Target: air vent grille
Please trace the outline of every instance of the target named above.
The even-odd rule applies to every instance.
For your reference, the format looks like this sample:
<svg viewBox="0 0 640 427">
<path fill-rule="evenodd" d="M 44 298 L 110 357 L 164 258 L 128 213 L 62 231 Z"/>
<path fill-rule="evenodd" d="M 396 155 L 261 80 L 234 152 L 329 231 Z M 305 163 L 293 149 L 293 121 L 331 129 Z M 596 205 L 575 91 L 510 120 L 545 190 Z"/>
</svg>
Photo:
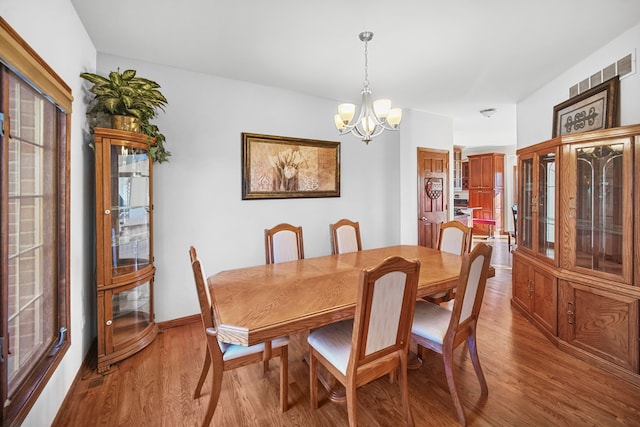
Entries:
<svg viewBox="0 0 640 427">
<path fill-rule="evenodd" d="M 622 79 L 627 76 L 635 73 L 636 69 L 635 65 L 636 61 L 636 56 L 634 53 L 630 53 L 617 61 L 607 66 L 569 88 L 569 96 L 573 97 L 590 89 L 605 81 L 618 75 Z"/>
</svg>

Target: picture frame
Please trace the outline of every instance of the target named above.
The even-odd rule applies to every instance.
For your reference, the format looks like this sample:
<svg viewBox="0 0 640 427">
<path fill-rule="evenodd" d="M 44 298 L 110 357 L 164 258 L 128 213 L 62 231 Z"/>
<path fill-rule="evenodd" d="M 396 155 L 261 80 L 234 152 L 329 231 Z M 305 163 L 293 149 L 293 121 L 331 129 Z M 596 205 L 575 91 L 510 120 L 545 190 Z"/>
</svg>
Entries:
<svg viewBox="0 0 640 427">
<path fill-rule="evenodd" d="M 242 200 L 261 199 L 340 197 L 340 143 L 336 141 L 327 141 L 247 133 L 242 133 Z"/>
<path fill-rule="evenodd" d="M 618 101 L 619 97 L 619 76 L 614 77 L 564 102 L 554 106 L 553 127 L 552 137 L 555 137 L 614 127 L 619 125 Z"/>
</svg>

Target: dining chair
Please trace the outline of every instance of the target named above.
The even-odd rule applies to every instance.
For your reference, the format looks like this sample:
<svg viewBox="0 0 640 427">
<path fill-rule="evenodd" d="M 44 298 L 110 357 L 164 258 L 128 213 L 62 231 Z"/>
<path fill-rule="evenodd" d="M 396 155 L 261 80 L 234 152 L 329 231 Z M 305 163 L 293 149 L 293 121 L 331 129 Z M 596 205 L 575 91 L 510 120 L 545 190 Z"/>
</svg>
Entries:
<svg viewBox="0 0 640 427">
<path fill-rule="evenodd" d="M 354 222 L 347 219 L 341 219 L 334 224 L 330 224 L 330 230 L 332 250 L 332 254 L 339 254 L 359 251 L 362 250 L 359 222 Z"/>
<path fill-rule="evenodd" d="M 318 380 L 317 375 L 319 362 L 345 387 L 349 425 L 357 426 L 356 409 L 357 405 L 356 394 L 357 388 L 387 374 L 393 374 L 399 370 L 399 383 L 407 425 L 413 426 L 408 392 L 407 371 L 407 356 L 420 267 L 420 261 L 395 256 L 387 258 L 374 268 L 361 270 L 359 277 L 355 314 L 354 319 L 342 321 L 318 328 L 310 333 L 307 339 L 309 344 L 310 388 L 310 402 L 313 409 L 318 407 Z"/>
<path fill-rule="evenodd" d="M 304 258 L 304 252 L 302 227 L 290 225 L 291 224 L 281 223 L 270 229 L 265 229 L 265 245 L 266 263 L 271 264 L 302 259 Z"/>
<path fill-rule="evenodd" d="M 513 230 L 508 232 L 508 246 L 510 250 L 511 248 L 511 238 L 513 237 L 514 241 L 514 245 L 517 245 L 517 224 L 518 210 L 518 206 L 519 205 L 515 204 L 511 206 L 514 227 Z"/>
<path fill-rule="evenodd" d="M 217 328 L 220 321 L 216 306 L 214 294 L 207 285 L 203 267 L 197 256 L 195 248 L 191 246 L 189 251 L 201 312 L 201 317 L 205 334 L 207 339 L 207 346 L 203 368 L 192 398 L 199 398 L 210 366 L 212 369 L 212 382 L 210 398 L 203 426 L 209 426 L 215 412 L 221 391 L 223 372 L 269 359 L 273 356 L 280 356 L 280 405 L 283 412 L 287 410 L 288 402 L 288 351 L 289 337 L 279 338 L 271 342 L 272 348 L 270 352 L 266 351 L 266 347 L 263 343 L 250 346 L 243 346 L 221 342 L 217 336 Z"/>
<path fill-rule="evenodd" d="M 273 264 L 277 263 L 304 259 L 304 252 L 302 227 L 285 223 L 281 223 L 270 229 L 265 229 L 265 248 L 266 264 Z M 263 365 L 263 372 L 266 373 L 269 369 L 269 358 L 265 358 Z M 270 341 L 265 342 L 265 351 L 269 353 L 271 346 Z"/>
<path fill-rule="evenodd" d="M 472 240 L 472 236 L 473 228 L 466 226 L 457 220 L 453 220 L 448 222 L 440 224 L 439 236 L 438 240 L 437 249 L 451 254 L 462 255 L 470 251 Z M 449 301 L 455 297 L 455 289 L 452 289 L 424 297 L 424 299 L 435 304 L 438 304 Z"/>
<path fill-rule="evenodd" d="M 479 243 L 469 254 L 465 254 L 462 262 L 457 290 L 457 294 L 451 310 L 426 301 L 416 301 L 411 338 L 418 346 L 418 355 L 423 355 L 424 348 L 428 348 L 438 353 L 442 354 L 447 382 L 450 391 L 460 424 L 464 426 L 466 422 L 464 413 L 454 380 L 453 354 L 455 349 L 466 341 L 468 345 L 472 363 L 477 377 L 480 383 L 482 395 L 488 395 L 488 387 L 480 365 L 477 349 L 476 336 L 477 322 L 482 303 L 491 256 L 493 248 L 485 243 Z"/>
</svg>

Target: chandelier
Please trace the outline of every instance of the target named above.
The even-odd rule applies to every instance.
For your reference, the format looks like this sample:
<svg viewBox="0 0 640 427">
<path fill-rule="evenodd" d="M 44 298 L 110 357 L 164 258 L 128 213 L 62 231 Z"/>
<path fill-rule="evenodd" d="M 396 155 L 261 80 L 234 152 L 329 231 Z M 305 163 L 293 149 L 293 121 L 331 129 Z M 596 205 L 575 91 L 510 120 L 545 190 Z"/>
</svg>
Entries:
<svg viewBox="0 0 640 427">
<path fill-rule="evenodd" d="M 335 115 L 335 124 L 341 136 L 350 132 L 361 139 L 367 144 L 375 137 L 379 135 L 385 130 L 397 130 L 402 116 L 402 110 L 399 108 L 391 108 L 391 101 L 388 99 L 379 99 L 372 103 L 372 93 L 369 86 L 368 75 L 368 43 L 373 37 L 373 33 L 369 31 L 364 31 L 359 34 L 360 40 L 364 42 L 365 46 L 364 50 L 365 64 L 365 78 L 363 83 L 362 96 L 362 103 L 357 119 L 354 120 L 355 112 L 355 104 L 343 103 L 338 106 L 338 114 Z"/>
</svg>

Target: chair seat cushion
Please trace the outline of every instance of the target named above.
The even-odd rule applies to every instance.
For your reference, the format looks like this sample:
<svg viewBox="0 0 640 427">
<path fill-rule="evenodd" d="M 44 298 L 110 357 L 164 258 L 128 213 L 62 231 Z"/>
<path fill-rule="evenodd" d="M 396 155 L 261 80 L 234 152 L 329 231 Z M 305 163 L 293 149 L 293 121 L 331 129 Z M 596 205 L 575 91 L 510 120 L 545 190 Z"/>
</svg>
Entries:
<svg viewBox="0 0 640 427">
<path fill-rule="evenodd" d="M 257 344 L 252 346 L 245 346 L 225 343 L 219 342 L 223 355 L 223 360 L 228 361 L 252 354 L 259 353 L 264 351 L 264 343 Z M 277 348 L 285 346 L 289 344 L 289 337 L 283 337 L 272 341 L 272 348 Z"/>
<path fill-rule="evenodd" d="M 417 301 L 416 303 L 411 333 L 415 335 L 437 343 L 442 344 L 450 322 L 452 312 L 447 309 L 425 301 Z"/>
<path fill-rule="evenodd" d="M 319 353 L 341 372 L 346 375 L 351 349 L 353 329 L 353 320 L 346 320 L 325 326 L 315 330 L 310 333 L 307 340 L 310 345 Z"/>
</svg>

